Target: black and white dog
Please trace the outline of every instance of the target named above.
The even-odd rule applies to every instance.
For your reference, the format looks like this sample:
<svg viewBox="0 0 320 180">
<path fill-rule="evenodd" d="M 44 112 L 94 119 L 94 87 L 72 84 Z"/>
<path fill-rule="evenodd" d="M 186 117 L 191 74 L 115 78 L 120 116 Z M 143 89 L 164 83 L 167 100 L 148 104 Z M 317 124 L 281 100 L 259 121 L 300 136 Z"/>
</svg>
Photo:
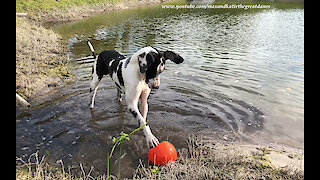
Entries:
<svg viewBox="0 0 320 180">
<path fill-rule="evenodd" d="M 185 60 L 179 55 L 171 51 L 160 51 L 152 47 L 146 47 L 141 49 L 128 58 L 126 58 L 115 50 L 105 50 L 99 54 L 93 65 L 92 72 L 92 78 L 90 85 L 91 99 L 90 108 L 94 108 L 94 101 L 97 91 L 99 83 L 104 75 L 109 75 L 115 83 L 117 87 L 117 101 L 122 101 L 121 96 L 124 92 L 128 109 L 133 116 L 138 120 L 139 126 L 145 124 L 148 110 L 148 106 L 147 101 L 151 88 L 159 88 L 160 82 L 160 75 L 165 69 L 165 64 L 166 60 L 170 60 L 178 64 L 183 62 Z M 149 148 L 153 147 L 159 144 L 158 140 L 152 133 L 149 126 L 145 125 L 143 131 Z M 88 41 L 89 47 L 95 59 L 96 57 L 92 44 Z M 139 97 L 140 99 L 140 109 L 141 113 L 139 112 L 138 105 Z"/>
</svg>

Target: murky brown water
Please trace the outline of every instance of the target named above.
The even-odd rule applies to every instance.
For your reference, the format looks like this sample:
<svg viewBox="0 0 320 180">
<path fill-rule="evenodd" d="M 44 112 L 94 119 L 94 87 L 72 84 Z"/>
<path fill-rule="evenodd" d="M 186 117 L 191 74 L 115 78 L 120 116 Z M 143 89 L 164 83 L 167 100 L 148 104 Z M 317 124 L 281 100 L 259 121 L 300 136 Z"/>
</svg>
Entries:
<svg viewBox="0 0 320 180">
<path fill-rule="evenodd" d="M 96 107 L 93 112 L 89 108 L 89 84 L 93 60 L 74 60 L 91 54 L 85 41 L 90 40 L 98 53 L 105 49 L 115 49 L 128 56 L 144 46 L 151 45 L 163 50 L 169 49 L 178 52 L 186 61 L 181 64 L 167 63 L 167 70 L 162 75 L 160 88 L 152 93 L 149 99 L 149 108 L 148 119 L 152 130 L 159 140 L 170 140 L 178 149 L 186 146 L 185 137 L 191 134 L 209 135 L 216 139 L 224 141 L 237 141 L 271 143 L 276 143 L 303 148 L 304 142 L 304 9 L 275 9 L 247 11 L 241 10 L 165 10 L 158 6 L 119 11 L 94 17 L 74 23 L 59 26 L 54 28 L 69 39 L 70 59 L 76 78 L 75 82 L 58 89 L 41 104 L 22 114 L 17 118 L 16 129 L 16 156 L 27 157 L 38 149 L 53 162 L 63 158 L 65 165 L 84 163 L 86 168 L 95 167 L 95 173 L 105 173 L 106 165 L 106 154 L 112 146 L 112 136 L 118 136 L 121 131 L 128 133 L 135 129 L 138 125 L 123 103 L 116 103 L 116 88 L 108 76 L 103 79 L 96 98 Z M 147 164 L 147 149 L 142 132 L 137 132 L 123 147 L 124 154 L 121 163 L 123 177 L 130 177 L 138 164 L 140 159 Z M 113 159 L 111 170 L 116 174 L 116 163 Z M 118 157 L 117 150 L 114 157 Z"/>
</svg>

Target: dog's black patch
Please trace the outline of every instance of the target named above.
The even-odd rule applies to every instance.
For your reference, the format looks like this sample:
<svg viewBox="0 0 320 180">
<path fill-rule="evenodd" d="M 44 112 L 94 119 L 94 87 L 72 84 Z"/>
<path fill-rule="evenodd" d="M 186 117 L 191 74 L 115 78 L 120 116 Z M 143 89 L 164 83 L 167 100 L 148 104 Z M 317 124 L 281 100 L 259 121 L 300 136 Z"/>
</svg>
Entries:
<svg viewBox="0 0 320 180">
<path fill-rule="evenodd" d="M 102 52 L 98 55 L 98 57 L 96 67 L 96 72 L 97 74 L 99 79 L 102 79 L 103 75 L 105 75 L 110 74 L 112 77 L 113 69 L 115 72 L 115 70 L 118 65 L 120 60 L 124 59 L 125 57 L 116 51 L 114 50 L 106 50 Z M 112 65 L 109 68 L 109 65 L 110 61 L 113 61 Z"/>
<path fill-rule="evenodd" d="M 116 82 L 115 83 L 116 85 L 119 90 L 121 90 L 122 89 L 120 85 Z"/>
<path fill-rule="evenodd" d="M 94 66 L 92 66 L 92 73 L 91 74 L 95 73 L 94 72 Z"/>
<path fill-rule="evenodd" d="M 146 72 L 146 83 L 150 82 L 149 81 L 149 79 L 151 79 L 155 77 L 156 77 L 157 73 L 158 67 L 161 61 L 160 59 L 161 57 L 158 53 L 150 52 L 149 54 L 148 52 L 146 59 L 148 64 L 148 68 Z"/>
<path fill-rule="evenodd" d="M 112 79 L 113 73 L 116 73 L 116 70 L 119 64 L 120 60 L 116 59 L 118 60 L 114 59 L 113 61 L 112 59 L 111 66 L 108 67 L 109 70 L 109 74 Z"/>
<path fill-rule="evenodd" d="M 159 57 L 158 53 L 153 52 L 149 52 L 146 57 L 147 63 L 152 64 L 155 60 L 156 58 L 160 58 L 160 55 Z"/>
<path fill-rule="evenodd" d="M 133 111 L 135 110 L 130 109 L 129 110 L 136 119 L 137 115 L 137 112 Z"/>
<path fill-rule="evenodd" d="M 127 66 L 130 62 L 131 58 L 130 56 L 126 61 L 125 66 L 126 69 L 127 67 Z"/>
<path fill-rule="evenodd" d="M 140 54 L 139 57 L 144 58 L 145 54 L 145 52 L 144 52 Z"/>
<path fill-rule="evenodd" d="M 118 69 L 117 74 L 118 79 L 121 86 L 124 86 L 124 81 L 122 75 L 122 64 L 124 63 L 121 62 Z"/>
</svg>

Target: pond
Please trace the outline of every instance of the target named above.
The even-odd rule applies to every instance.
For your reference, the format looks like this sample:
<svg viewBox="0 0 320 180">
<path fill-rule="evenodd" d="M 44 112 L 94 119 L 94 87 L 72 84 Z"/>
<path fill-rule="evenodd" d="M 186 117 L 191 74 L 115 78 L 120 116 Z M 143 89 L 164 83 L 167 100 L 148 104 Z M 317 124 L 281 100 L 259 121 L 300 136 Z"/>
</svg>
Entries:
<svg viewBox="0 0 320 180">
<path fill-rule="evenodd" d="M 67 165 L 83 163 L 86 168 L 94 165 L 96 173 L 105 173 L 106 163 L 106 154 L 112 146 L 112 137 L 118 136 L 121 131 L 128 133 L 139 126 L 126 107 L 125 103 L 116 103 L 116 87 L 109 77 L 105 77 L 100 84 L 96 99 L 96 106 L 92 112 L 89 108 L 90 96 L 89 87 L 93 59 L 76 60 L 91 55 L 87 42 L 89 39 L 97 53 L 107 49 L 115 49 L 128 57 L 141 48 L 150 45 L 162 50 L 171 50 L 180 54 L 186 60 L 181 64 L 167 63 L 166 69 L 161 75 L 161 87 L 150 94 L 148 118 L 152 131 L 160 141 L 169 140 L 178 148 L 186 147 L 186 139 L 190 134 L 203 135 L 221 141 L 271 144 L 279 144 L 303 149 L 304 143 L 304 12 L 303 5 L 289 4 L 290 9 L 277 4 L 268 9 L 165 9 L 158 5 L 110 12 L 79 21 L 55 26 L 53 29 L 63 35 L 68 42 L 70 62 L 76 81 L 50 93 L 44 102 L 19 115 L 16 124 L 16 156 L 27 157 L 38 149 L 43 154 L 47 154 L 49 160 L 55 162 L 60 159 Z M 131 177 L 133 171 L 141 161 L 148 164 L 147 157 L 148 150 L 142 132 L 138 132 L 123 146 L 122 177 Z M 116 171 L 118 165 L 112 160 L 111 171 Z M 189 4 L 189 2 L 176 1 L 180 4 Z"/>
</svg>

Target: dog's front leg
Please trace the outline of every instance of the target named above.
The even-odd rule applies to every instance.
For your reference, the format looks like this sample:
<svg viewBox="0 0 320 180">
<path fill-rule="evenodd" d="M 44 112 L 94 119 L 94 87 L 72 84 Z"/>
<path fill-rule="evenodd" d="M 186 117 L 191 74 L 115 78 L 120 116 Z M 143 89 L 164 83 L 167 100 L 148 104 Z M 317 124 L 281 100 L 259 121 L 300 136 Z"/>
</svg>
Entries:
<svg viewBox="0 0 320 180">
<path fill-rule="evenodd" d="M 158 145 L 159 143 L 158 139 L 153 135 L 150 128 L 148 124 L 147 125 L 143 127 L 143 132 L 146 138 L 146 140 L 148 148 L 154 147 Z M 138 121 L 139 122 L 139 126 L 146 124 L 146 120 L 143 118 L 138 109 L 137 104 L 133 104 L 133 103 L 128 105 L 129 110 Z"/>
<path fill-rule="evenodd" d="M 129 111 L 131 112 L 134 117 L 138 120 L 139 124 L 139 126 L 146 124 L 146 121 L 141 114 L 138 109 L 138 100 L 139 96 L 138 95 L 137 99 L 131 100 L 126 99 Z M 158 139 L 153 135 L 149 126 L 150 125 L 147 125 L 143 127 L 143 132 L 146 138 L 148 148 L 154 147 L 158 145 L 159 143 Z"/>
<path fill-rule="evenodd" d="M 150 93 L 151 89 L 150 88 L 146 88 L 146 89 L 142 91 L 140 98 L 141 101 L 140 108 L 141 113 L 144 119 L 147 120 L 147 119 L 146 116 L 147 118 L 148 106 L 148 102 L 147 104 L 148 97 Z"/>
</svg>

